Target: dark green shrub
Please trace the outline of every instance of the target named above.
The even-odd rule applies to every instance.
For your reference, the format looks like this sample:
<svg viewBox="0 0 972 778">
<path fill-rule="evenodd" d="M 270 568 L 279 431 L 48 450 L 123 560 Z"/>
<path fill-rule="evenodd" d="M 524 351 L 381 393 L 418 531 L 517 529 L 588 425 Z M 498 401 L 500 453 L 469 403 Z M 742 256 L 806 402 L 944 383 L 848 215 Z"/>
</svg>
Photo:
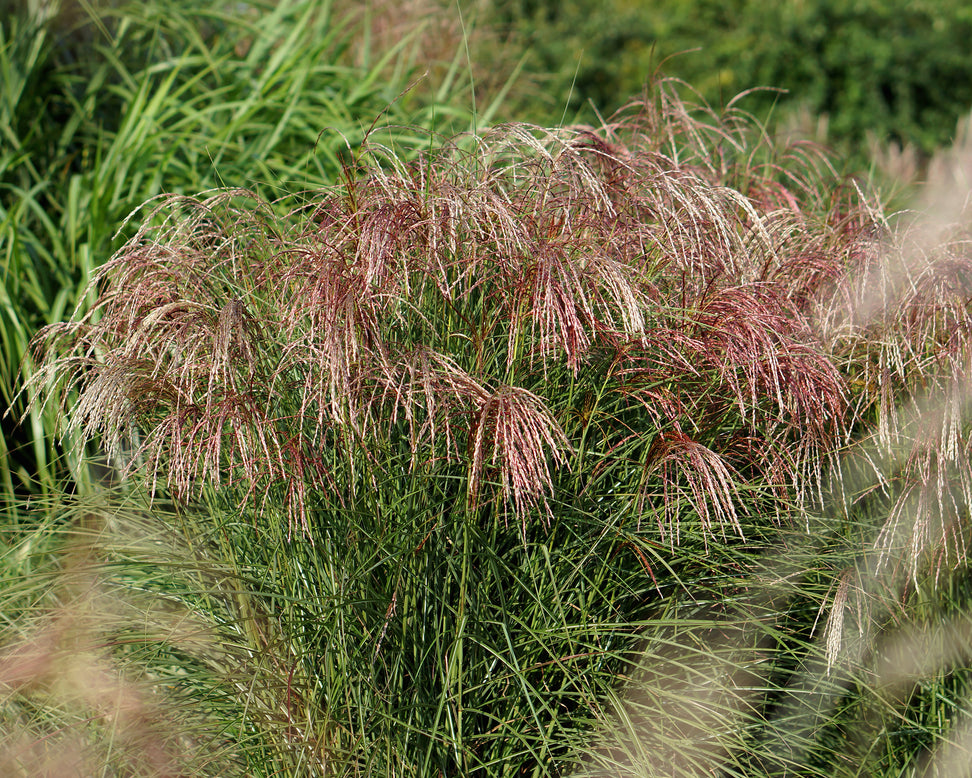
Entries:
<svg viewBox="0 0 972 778">
<path fill-rule="evenodd" d="M 661 67 L 667 75 L 683 78 L 710 104 L 720 105 L 744 91 L 760 87 L 783 91 L 754 92 L 740 104 L 762 119 L 773 109 L 775 119 L 785 118 L 801 107 L 813 117 L 829 117 L 829 141 L 854 154 L 853 163 L 866 166 L 867 136 L 914 145 L 925 156 L 951 140 L 958 119 L 972 108 L 972 65 L 967 55 L 967 42 L 972 34 L 972 13 L 966 3 L 869 0 L 760 3 L 745 0 L 638 3 L 622 1 L 549 4 L 507 0 L 496 5 L 497 21 L 532 55 L 531 72 L 546 75 L 543 87 L 529 97 L 547 101 L 522 108 L 545 121 L 556 121 L 564 114 L 592 120 L 588 100 L 605 116 L 617 109 Z"/>
</svg>

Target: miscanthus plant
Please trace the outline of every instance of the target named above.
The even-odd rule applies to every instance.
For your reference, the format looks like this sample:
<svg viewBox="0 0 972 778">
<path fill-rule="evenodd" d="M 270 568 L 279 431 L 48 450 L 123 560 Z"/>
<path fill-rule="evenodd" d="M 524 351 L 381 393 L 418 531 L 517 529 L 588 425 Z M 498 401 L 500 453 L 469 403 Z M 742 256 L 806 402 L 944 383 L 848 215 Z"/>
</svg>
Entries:
<svg viewBox="0 0 972 778">
<path fill-rule="evenodd" d="M 402 7 L 393 37 L 374 44 L 371 27 L 395 21 L 391 6 L 375 15 L 350 3 L 309 0 L 198 3 L 179 0 L 88 2 L 18 2 L 0 7 L 0 392 L 5 406 L 16 403 L 18 367 L 29 354 L 27 343 L 40 326 L 63 320 L 83 298 L 92 271 L 132 235 L 121 227 L 130 211 L 161 192 L 191 193 L 239 180 L 285 207 L 279 198 L 337 180 L 346 151 L 357 147 L 374 124 L 398 127 L 386 134 L 402 155 L 413 154 L 428 138 L 411 127 L 463 129 L 490 120 L 500 101 L 475 103 L 460 65 L 468 49 L 450 28 L 458 11 L 439 14 L 438 44 L 448 55 L 433 79 L 423 76 L 432 65 L 416 44 L 424 14 Z M 13 509 L 25 496 L 55 493 L 64 468 L 49 433 L 53 420 L 35 413 L 18 429 L 4 422 L 0 456 L 0 503 Z"/>
<path fill-rule="evenodd" d="M 967 428 L 955 390 L 935 427 L 902 404 L 960 381 L 968 355 L 961 241 L 952 240 L 910 276 L 891 271 L 890 225 L 853 187 L 837 188 L 811 146 L 776 150 L 736 114 L 698 113 L 663 88 L 605 127 L 549 130 L 517 123 L 437 145 L 417 160 L 401 159 L 374 134 L 334 187 L 308 193 L 303 205 L 286 214 L 244 189 L 166 198 L 147 206 L 139 232 L 95 275 L 92 307 L 36 337 L 35 402 L 60 406 L 70 438 L 98 440 L 128 500 L 144 493 L 159 524 L 198 560 L 221 560 L 196 595 L 174 571 L 140 585 L 200 609 L 222 643 L 261 667 L 245 690 L 202 657 L 183 656 L 183 669 L 245 745 L 219 752 L 252 774 L 557 775 L 577 769 L 598 774 L 836 774 L 863 723 L 877 730 L 895 716 L 916 723 L 932 745 L 943 733 L 924 723 L 922 704 L 875 699 L 864 679 L 879 656 L 840 640 L 854 619 L 881 628 L 908 596 L 901 581 L 927 592 L 928 555 L 953 567 L 964 558 L 964 480 Z M 893 766 L 897 745 L 879 739 L 863 757 Z M 108 539 L 105 559 L 143 560 Z M 163 662 L 150 672 L 178 680 Z"/>
</svg>

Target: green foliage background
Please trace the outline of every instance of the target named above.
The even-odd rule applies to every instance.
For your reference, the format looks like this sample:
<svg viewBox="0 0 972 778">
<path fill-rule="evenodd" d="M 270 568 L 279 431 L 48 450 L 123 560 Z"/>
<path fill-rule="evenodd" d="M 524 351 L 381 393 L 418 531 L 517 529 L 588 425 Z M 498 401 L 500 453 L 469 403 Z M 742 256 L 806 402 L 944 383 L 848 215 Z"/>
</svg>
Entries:
<svg viewBox="0 0 972 778">
<path fill-rule="evenodd" d="M 773 88 L 749 95 L 741 106 L 759 117 L 790 118 L 801 108 L 812 117 L 829 116 L 829 141 L 854 155 L 854 162 L 863 163 L 867 133 L 917 147 L 925 156 L 951 139 L 957 120 L 972 108 L 972 59 L 968 55 L 968 42 L 972 37 L 972 6 L 960 0 L 785 0 L 771 4 L 746 0 L 660 0 L 648 3 L 631 0 L 572 0 L 558 4 L 533 0 L 497 0 L 493 10 L 510 39 L 531 53 L 530 72 L 549 74 L 537 82 L 537 93 L 516 109 L 546 122 L 563 117 L 593 119 L 592 105 L 605 116 L 624 104 L 660 66 L 666 74 L 684 79 L 710 104 L 721 105 L 743 91 L 759 87 Z"/>
</svg>

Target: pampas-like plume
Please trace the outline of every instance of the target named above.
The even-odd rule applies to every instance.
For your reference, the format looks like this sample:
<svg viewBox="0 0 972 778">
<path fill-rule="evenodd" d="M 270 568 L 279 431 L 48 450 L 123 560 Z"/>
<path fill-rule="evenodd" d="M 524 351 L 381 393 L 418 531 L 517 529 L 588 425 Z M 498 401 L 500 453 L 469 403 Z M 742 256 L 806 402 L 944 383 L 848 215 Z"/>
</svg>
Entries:
<svg viewBox="0 0 972 778">
<path fill-rule="evenodd" d="M 737 492 L 734 475 L 725 461 L 716 453 L 680 432 L 671 432 L 660 435 L 652 445 L 645 464 L 646 475 L 658 470 L 662 481 L 665 524 L 658 523 L 662 538 L 668 535 L 671 543 L 679 543 L 683 505 L 678 504 L 676 496 L 684 496 L 688 503 L 699 517 L 706 536 L 712 532 L 714 521 L 723 528 L 728 523 L 741 537 L 743 533 L 736 511 Z M 639 512 L 643 511 L 646 494 L 643 490 L 639 495 Z"/>
<path fill-rule="evenodd" d="M 542 501 L 547 514 L 551 513 L 545 499 L 553 487 L 548 460 L 563 464 L 571 451 L 570 443 L 560 426 L 539 397 L 523 388 L 504 386 L 482 399 L 470 439 L 470 468 L 468 501 L 472 509 L 477 507 L 484 470 L 487 465 L 499 474 L 503 497 L 511 498 L 517 515 L 524 517 Z"/>
</svg>

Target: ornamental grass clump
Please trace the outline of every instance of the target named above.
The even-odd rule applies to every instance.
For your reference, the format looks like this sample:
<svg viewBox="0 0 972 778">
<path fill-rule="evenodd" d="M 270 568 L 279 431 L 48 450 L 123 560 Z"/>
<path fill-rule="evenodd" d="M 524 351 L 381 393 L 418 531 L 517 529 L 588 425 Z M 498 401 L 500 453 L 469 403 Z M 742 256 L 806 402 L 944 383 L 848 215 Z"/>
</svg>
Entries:
<svg viewBox="0 0 972 778">
<path fill-rule="evenodd" d="M 712 171 L 670 158 L 631 118 L 602 137 L 589 130 L 552 131 L 520 125 L 497 128 L 469 144 L 449 145 L 412 164 L 379 147 L 331 191 L 309 194 L 307 206 L 283 219 L 247 191 L 220 191 L 201 198 L 166 198 L 145 219 L 145 227 L 96 274 L 97 304 L 72 323 L 47 328 L 36 344 L 47 360 L 33 383 L 73 404 L 70 430 L 103 440 L 109 459 L 181 501 L 200 498 L 211 487 L 235 494 L 241 507 L 259 495 L 258 516 L 274 494 L 292 531 L 314 538 L 313 503 L 339 505 L 384 470 L 382 458 L 407 454 L 410 467 L 465 483 L 469 509 L 526 524 L 549 509 L 556 482 L 571 480 L 595 503 L 608 493 L 629 502 L 634 521 L 652 515 L 669 538 L 675 501 L 689 500 L 705 534 L 743 531 L 735 517 L 738 485 L 759 467 L 764 481 L 801 490 L 821 477 L 820 463 L 841 431 L 846 389 L 788 288 L 769 275 L 788 260 L 774 240 L 779 215 L 713 180 Z M 663 514 L 650 494 L 665 493 Z"/>
<path fill-rule="evenodd" d="M 827 745 L 813 716 L 851 688 L 836 669 L 825 694 L 813 685 L 836 664 L 835 641 L 819 646 L 819 615 L 837 592 L 841 619 L 862 536 L 889 550 L 911 520 L 915 566 L 947 537 L 899 511 L 879 538 L 871 493 L 892 501 L 896 478 L 960 507 L 965 491 L 944 487 L 922 452 L 958 467 L 967 425 L 955 404 L 906 456 L 895 441 L 909 435 L 907 401 L 923 386 L 950 388 L 969 352 L 962 336 L 967 307 L 945 265 L 948 283 L 903 284 L 886 262 L 888 224 L 854 187 L 838 187 L 811 146 L 776 150 L 762 138 L 754 147 L 740 115 L 696 112 L 664 88 L 600 129 L 509 125 L 449 141 L 431 140 L 426 155 L 403 160 L 374 133 L 337 182 L 286 214 L 245 189 L 163 198 L 141 213 L 142 226 L 92 281 L 93 307 L 42 331 L 33 343 L 39 370 L 28 380 L 37 402 L 59 404 L 67 437 L 98 442 L 132 498 L 145 491 L 159 516 L 207 559 L 217 552 L 231 561 L 215 629 L 233 629 L 257 657 L 285 648 L 276 689 L 288 689 L 272 725 L 241 710 L 235 724 L 277 768 L 358 774 L 560 774 L 581 755 L 631 765 L 623 746 L 590 747 L 592 725 L 626 715 L 616 695 L 622 679 L 636 688 L 627 725 L 644 744 L 654 742 L 644 722 L 673 720 L 657 769 L 778 766 L 813 753 L 827 775 Z M 695 694 L 707 658 L 724 668 L 725 686 Z M 875 272 L 899 296 L 871 297 Z M 269 619 L 282 637 L 270 644 L 258 625 Z M 964 244 L 951 240 L 948 251 L 958 269 Z"/>
</svg>

